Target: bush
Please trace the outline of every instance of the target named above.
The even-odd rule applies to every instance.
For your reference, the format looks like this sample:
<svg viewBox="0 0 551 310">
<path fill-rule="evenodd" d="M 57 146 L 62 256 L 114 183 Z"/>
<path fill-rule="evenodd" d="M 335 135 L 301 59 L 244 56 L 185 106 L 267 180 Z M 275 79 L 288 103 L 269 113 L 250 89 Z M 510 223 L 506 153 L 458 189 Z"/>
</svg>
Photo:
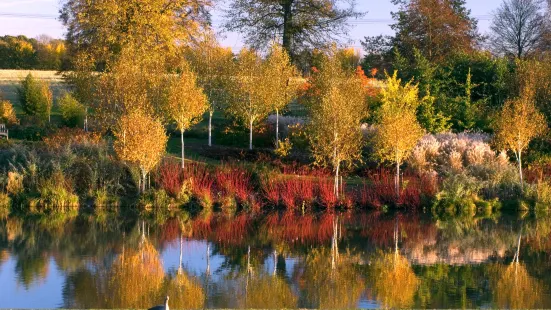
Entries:
<svg viewBox="0 0 551 310">
<path fill-rule="evenodd" d="M 52 149 L 57 149 L 63 147 L 69 147 L 75 145 L 98 145 L 101 141 L 101 137 L 98 133 L 87 132 L 82 129 L 78 128 L 63 128 L 48 136 L 43 139 L 47 146 Z"/>
<path fill-rule="evenodd" d="M 58 101 L 58 106 L 59 106 L 64 124 L 69 127 L 76 127 L 83 126 L 86 113 L 85 107 L 80 103 L 69 93 L 65 93 Z"/>
<path fill-rule="evenodd" d="M 52 178 L 45 181 L 39 187 L 39 193 L 38 204 L 44 212 L 45 211 L 64 212 L 79 207 L 79 198 L 69 190 L 64 177 L 61 172 L 56 172 Z"/>
<path fill-rule="evenodd" d="M 32 116 L 38 116 L 43 121 L 49 121 L 52 105 L 53 97 L 48 85 L 44 82 L 38 81 L 29 73 L 25 79 L 21 81 L 21 85 L 18 91 L 19 99 L 23 109 L 26 114 Z"/>
<path fill-rule="evenodd" d="M 0 123 L 3 123 L 9 125 L 17 124 L 18 122 L 15 111 L 12 104 L 8 101 L 0 101 Z"/>
<path fill-rule="evenodd" d="M 284 138 L 286 139 L 282 141 L 279 141 L 277 148 L 275 150 L 275 154 L 280 157 L 283 158 L 288 157 L 290 154 L 292 148 L 292 144 L 288 138 Z"/>
</svg>

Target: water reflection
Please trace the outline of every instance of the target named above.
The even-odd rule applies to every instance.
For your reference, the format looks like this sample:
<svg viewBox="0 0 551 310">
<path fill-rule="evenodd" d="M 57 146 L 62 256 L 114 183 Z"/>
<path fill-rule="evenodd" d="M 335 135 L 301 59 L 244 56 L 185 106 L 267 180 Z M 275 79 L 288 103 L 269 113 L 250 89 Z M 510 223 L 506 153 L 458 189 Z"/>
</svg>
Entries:
<svg viewBox="0 0 551 310">
<path fill-rule="evenodd" d="M 510 216 L 450 219 L 411 214 L 392 215 L 380 213 L 306 215 L 290 213 L 251 216 L 241 215 L 229 217 L 210 212 L 193 217 L 188 214 L 156 214 L 143 218 L 123 217 L 117 214 L 82 215 L 59 218 L 54 221 L 7 218 L 0 222 L 0 307 L 129 308 L 146 308 L 160 303 L 168 293 L 172 308 L 341 308 L 366 307 L 403 308 L 413 307 L 460 308 L 490 307 L 511 308 L 551 307 L 550 250 L 551 221 L 548 217 L 526 216 L 521 218 Z M 45 304 L 44 295 L 59 296 L 59 300 Z"/>
</svg>

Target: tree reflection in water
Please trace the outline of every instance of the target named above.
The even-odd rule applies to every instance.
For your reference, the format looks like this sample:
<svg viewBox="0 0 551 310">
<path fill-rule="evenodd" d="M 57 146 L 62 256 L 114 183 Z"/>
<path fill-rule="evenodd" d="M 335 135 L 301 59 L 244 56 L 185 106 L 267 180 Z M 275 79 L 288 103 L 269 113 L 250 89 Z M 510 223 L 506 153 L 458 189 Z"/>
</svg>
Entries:
<svg viewBox="0 0 551 310">
<path fill-rule="evenodd" d="M 523 246 L 518 246 L 520 226 L 518 218 L 480 219 L 465 224 L 459 220 L 422 218 L 419 214 L 396 216 L 382 213 L 305 215 L 293 213 L 247 216 L 241 213 L 231 218 L 212 212 L 195 218 L 184 216 L 152 216 L 144 225 L 141 220 L 105 214 L 101 217 L 82 215 L 48 223 L 29 219 L 9 218 L 0 220 L 0 277 L 7 272 L 12 280 L 6 285 L 9 289 L 22 286 L 22 295 L 30 299 L 35 288 L 44 289 L 50 278 L 63 277 L 64 286 L 48 288 L 51 292 L 61 291 L 64 299 L 58 303 L 67 308 L 147 307 L 160 303 L 168 293 L 172 308 L 209 308 L 213 307 L 252 308 L 346 308 L 362 306 L 439 308 L 516 307 L 550 307 L 549 246 L 551 221 L 546 218 L 523 218 Z M 512 259 L 516 262 L 511 265 L 505 264 Z"/>
</svg>

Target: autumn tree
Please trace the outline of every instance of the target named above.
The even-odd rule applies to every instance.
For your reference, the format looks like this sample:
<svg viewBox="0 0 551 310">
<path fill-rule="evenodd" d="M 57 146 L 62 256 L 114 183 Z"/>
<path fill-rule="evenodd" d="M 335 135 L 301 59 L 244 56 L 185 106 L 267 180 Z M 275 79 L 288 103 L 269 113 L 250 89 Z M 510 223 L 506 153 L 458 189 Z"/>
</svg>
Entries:
<svg viewBox="0 0 551 310">
<path fill-rule="evenodd" d="M 495 122 L 495 137 L 499 145 L 510 150 L 514 153 L 518 165 L 521 187 L 523 187 L 522 154 L 524 150 L 528 147 L 531 140 L 544 134 L 547 129 L 547 124 L 544 116 L 536 107 L 534 101 L 534 91 L 532 86 L 527 85 L 522 92 L 520 97 L 506 101 L 500 113 Z"/>
<path fill-rule="evenodd" d="M 355 0 L 266 0 L 262 1 L 232 0 L 225 13 L 226 21 L 224 25 L 226 29 L 244 34 L 246 43 L 257 49 L 262 49 L 275 39 L 282 45 L 289 55 L 294 58 L 297 53 L 305 48 L 317 48 L 326 46 L 348 32 L 349 27 L 347 20 L 364 15 L 355 10 Z"/>
<path fill-rule="evenodd" d="M 117 61 L 110 65 L 108 71 L 101 74 L 94 86 L 95 93 L 92 101 L 95 119 L 101 128 L 109 129 L 117 123 L 120 117 L 138 109 L 149 115 L 152 115 L 161 119 L 165 88 L 166 62 L 162 55 L 150 54 L 141 47 L 129 47 L 122 51 Z"/>
<path fill-rule="evenodd" d="M 184 132 L 192 126 L 198 123 L 202 118 L 203 113 L 208 109 L 208 100 L 202 89 L 197 86 L 197 78 L 195 74 L 191 69 L 188 64 L 184 64 L 178 76 L 169 78 L 168 85 L 167 99 L 165 107 L 165 111 L 167 118 L 175 123 L 181 135 L 181 146 L 182 170 L 184 167 Z"/>
<path fill-rule="evenodd" d="M 276 147 L 279 146 L 279 117 L 280 111 L 284 108 L 296 97 L 298 89 L 298 84 L 292 79 L 298 75 L 296 69 L 291 63 L 290 58 L 285 50 L 280 45 L 274 44 L 270 47 L 268 56 L 264 65 L 263 75 L 266 81 L 266 101 L 276 113 Z"/>
<path fill-rule="evenodd" d="M 233 58 L 233 53 L 231 49 L 221 47 L 212 33 L 206 31 L 197 41 L 186 49 L 186 58 L 189 62 L 197 76 L 197 84 L 202 87 L 208 99 L 209 103 L 208 145 L 212 147 L 212 121 L 214 112 L 223 109 L 225 104 L 228 100 L 228 96 L 227 91 L 234 65 Z"/>
<path fill-rule="evenodd" d="M 309 138 L 313 156 L 318 164 L 329 165 L 334 169 L 335 177 L 334 191 L 338 197 L 340 167 L 344 163 L 351 165 L 356 160 L 360 160 L 362 143 L 361 120 L 367 115 L 366 92 L 361 78 L 354 72 L 349 72 L 342 68 L 342 63 L 333 49 L 329 54 L 323 57 L 318 68 L 314 73 L 311 79 L 311 85 L 307 95 L 310 113 Z"/>
<path fill-rule="evenodd" d="M 263 74 L 263 70 L 264 66 L 263 61 L 256 51 L 248 49 L 243 49 L 239 54 L 237 58 L 237 66 L 231 87 L 231 96 L 228 107 L 228 112 L 240 119 L 249 127 L 249 149 L 253 150 L 253 127 L 256 122 L 266 117 L 272 108 L 266 100 L 266 78 Z"/>
<path fill-rule="evenodd" d="M 71 57 L 77 57 L 86 56 L 101 68 L 115 60 L 120 52 L 129 45 L 142 45 L 154 53 L 162 53 L 166 55 L 170 55 L 178 52 L 178 46 L 183 42 L 187 42 L 204 28 L 208 26 L 209 16 L 207 9 L 212 5 L 211 0 L 122 0 L 118 1 L 112 0 L 97 1 L 79 0 L 64 0 L 60 12 L 60 18 L 67 30 L 66 39 Z"/>
<path fill-rule="evenodd" d="M 28 115 L 36 116 L 44 120 L 46 119 L 50 122 L 50 118 L 53 101 L 53 96 L 48 84 L 42 81 L 37 80 L 29 73 L 24 80 L 21 81 L 21 85 L 18 89 L 18 96 L 24 112 Z"/>
<path fill-rule="evenodd" d="M 492 42 L 493 49 L 496 53 L 501 54 L 510 55 L 518 58 L 522 58 L 534 52 L 540 45 L 544 38 L 545 28 L 545 18 L 542 11 L 542 5 L 540 1 L 536 0 L 505 0 L 495 13 L 491 27 L 492 33 Z"/>
<path fill-rule="evenodd" d="M 146 183 L 146 178 L 148 174 L 160 161 L 165 152 L 166 144 L 168 139 L 166 135 L 164 127 L 160 121 L 150 116 L 141 110 L 137 109 L 124 115 L 120 118 L 114 131 L 114 135 L 116 139 L 114 146 L 116 152 L 120 159 L 136 165 L 140 168 L 140 191 L 143 192 L 147 188 Z"/>
<path fill-rule="evenodd" d="M 419 104 L 418 91 L 418 87 L 410 82 L 403 85 L 400 79 L 397 78 L 397 71 L 391 76 L 387 76 L 386 83 L 386 88 L 381 90 L 381 100 L 382 104 L 380 108 L 378 117 L 379 119 L 375 136 L 375 150 L 376 154 L 381 160 L 388 161 L 396 165 L 395 185 L 396 195 L 400 196 L 400 167 L 403 162 L 408 156 L 423 134 L 423 130 L 417 120 L 416 114 L 416 110 Z"/>
<path fill-rule="evenodd" d="M 478 37 L 476 20 L 470 17 L 470 12 L 466 7 L 465 0 L 391 0 L 400 9 L 392 14 L 393 18 L 397 22 L 390 27 L 397 33 L 392 42 L 395 48 L 403 55 L 409 58 L 413 57 L 413 49 L 418 49 L 430 61 L 439 62 L 455 53 L 468 52 L 473 51 L 476 45 Z"/>
<path fill-rule="evenodd" d="M 15 111 L 12 104 L 9 101 L 0 99 L 0 122 L 10 125 L 18 123 L 18 122 Z"/>
<path fill-rule="evenodd" d="M 397 252 L 393 253 L 381 253 L 374 258 L 370 267 L 371 269 L 370 276 L 368 280 L 372 287 L 377 300 L 386 308 L 407 308 L 413 306 L 415 294 L 419 286 L 420 281 L 416 275 L 406 257 L 404 257 Z M 394 284 L 399 283 L 401 284 L 398 286 Z"/>
</svg>

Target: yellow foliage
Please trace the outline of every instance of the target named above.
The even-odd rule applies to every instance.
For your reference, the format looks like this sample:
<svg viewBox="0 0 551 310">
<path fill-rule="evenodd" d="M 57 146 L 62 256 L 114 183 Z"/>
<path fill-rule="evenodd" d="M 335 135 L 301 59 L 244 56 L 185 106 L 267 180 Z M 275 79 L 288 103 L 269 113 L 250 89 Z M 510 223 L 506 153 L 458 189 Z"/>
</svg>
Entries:
<svg viewBox="0 0 551 310">
<path fill-rule="evenodd" d="M 198 77 L 197 82 L 203 89 L 208 98 L 210 105 L 209 110 L 213 110 L 221 108 L 227 99 L 227 95 L 225 91 L 229 85 L 230 79 L 234 65 L 233 58 L 233 53 L 231 49 L 221 47 L 214 36 L 211 32 L 205 31 L 195 45 L 191 46 L 186 49 L 186 57 L 192 66 Z"/>
<path fill-rule="evenodd" d="M 397 114 L 401 111 L 408 110 L 416 110 L 420 103 L 418 85 L 413 85 L 411 81 L 402 86 L 402 80 L 397 77 L 397 72 L 396 70 L 392 76 L 387 76 L 385 87 L 381 88 L 380 95 L 384 110 L 396 110 Z"/>
<path fill-rule="evenodd" d="M 0 122 L 8 124 L 14 124 L 18 123 L 18 122 L 15 111 L 12 104 L 8 101 L 0 101 Z"/>
<path fill-rule="evenodd" d="M 248 287 L 248 291 L 246 297 L 246 303 L 239 306 L 255 309 L 266 309 L 270 308 L 285 309 L 297 308 L 297 296 L 294 295 L 288 283 L 279 277 L 266 274 L 258 274 L 260 275 L 255 275 L 249 280 Z"/>
<path fill-rule="evenodd" d="M 241 119 L 248 125 L 252 126 L 255 121 L 267 116 L 272 107 L 266 101 L 266 82 L 267 78 L 263 74 L 263 63 L 256 51 L 248 49 L 242 49 L 237 58 L 237 63 L 235 75 L 236 77 L 232 79 L 230 90 L 231 96 L 229 104 L 229 112 Z"/>
<path fill-rule="evenodd" d="M 542 299 L 545 290 L 543 284 L 539 281 L 530 276 L 525 266 L 517 263 L 513 263 L 505 268 L 499 268 L 498 277 L 497 282 L 494 283 L 494 288 L 495 300 L 497 307 L 502 308 L 518 309 L 523 308 L 537 308 L 542 306 Z"/>
<path fill-rule="evenodd" d="M 16 195 L 22 192 L 24 188 L 23 187 L 23 175 L 17 172 L 8 172 L 8 180 L 6 188 L 7 192 L 13 195 Z"/>
<path fill-rule="evenodd" d="M 523 152 L 528 146 L 531 140 L 544 134 L 547 128 L 547 124 L 542 113 L 539 112 L 534 103 L 534 90 L 530 87 L 526 87 L 521 97 L 519 98 L 506 101 L 500 114 L 495 123 L 496 139 L 500 145 L 515 152 L 517 156 Z"/>
<path fill-rule="evenodd" d="M 136 110 L 140 110 L 149 115 L 160 116 L 161 112 L 159 108 L 163 102 L 165 76 L 166 72 L 165 67 L 166 63 L 162 56 L 157 54 L 147 53 L 138 48 L 128 47 L 123 51 L 116 62 L 109 67 L 109 72 L 105 73 L 101 75 L 97 84 L 96 97 L 94 108 L 96 117 L 100 126 L 106 129 L 116 124 L 119 118 L 124 115 Z"/>
<path fill-rule="evenodd" d="M 385 253 L 376 258 L 372 264 L 372 276 L 369 280 L 377 300 L 386 308 L 409 308 L 413 306 L 414 296 L 419 285 L 420 281 L 415 274 L 406 258 L 396 253 Z"/>
<path fill-rule="evenodd" d="M 282 109 L 290 102 L 295 99 L 300 85 L 293 82 L 292 78 L 298 76 L 298 73 L 296 69 L 292 64 L 289 56 L 282 46 L 274 43 L 270 48 L 267 58 L 263 67 L 263 77 L 265 78 L 266 88 L 265 99 L 267 103 L 272 105 L 272 109 L 278 111 Z"/>
<path fill-rule="evenodd" d="M 361 158 L 362 135 L 361 130 L 361 119 L 367 115 L 366 93 L 361 78 L 352 71 L 348 72 L 343 70 L 339 60 L 335 55 L 333 50 L 333 55 L 326 55 L 322 57 L 320 68 L 314 73 L 311 86 L 308 91 L 307 97 L 311 112 L 311 121 L 309 129 L 309 138 L 314 158 L 318 164 L 328 164 L 337 169 L 342 162 L 350 163 Z"/>
<path fill-rule="evenodd" d="M 179 130 L 183 132 L 200 121 L 204 112 L 208 109 L 208 103 L 206 95 L 203 93 L 203 89 L 197 86 L 197 79 L 195 73 L 190 70 L 189 66 L 186 63 L 178 77 L 170 77 L 168 83 L 168 96 L 165 107 L 167 117 L 175 122 Z"/>
<path fill-rule="evenodd" d="M 380 110 L 377 128 L 374 139 L 376 155 L 381 159 L 397 164 L 397 177 L 399 177 L 399 168 L 401 164 L 409 155 L 417 143 L 424 133 L 422 128 L 418 122 L 416 115 L 416 110 L 419 104 L 418 91 L 418 87 L 409 83 L 402 85 L 401 80 L 397 78 L 397 71 L 391 76 L 387 76 L 386 83 L 388 87 L 381 91 L 381 97 L 382 105 Z"/>
<path fill-rule="evenodd" d="M 362 294 L 365 288 L 364 282 L 355 268 L 353 258 L 350 254 L 340 254 L 335 269 L 331 268 L 332 258 L 329 251 L 325 250 L 314 250 L 307 256 L 305 270 L 300 280 L 305 286 L 307 299 L 309 308 L 341 309 L 348 308 L 356 308 Z"/>
<path fill-rule="evenodd" d="M 161 122 L 147 115 L 139 109 L 121 117 L 114 133 L 117 140 L 114 145 L 116 152 L 121 159 L 135 164 L 139 166 L 144 176 L 158 164 L 165 152 L 166 144 L 168 139 L 166 135 L 165 130 Z"/>
<path fill-rule="evenodd" d="M 170 307 L 177 309 L 199 309 L 204 307 L 205 299 L 205 294 L 202 287 L 196 281 L 192 280 L 183 272 L 179 272 L 175 277 L 169 280 L 167 290 L 167 294 L 170 298 Z"/>
<path fill-rule="evenodd" d="M 196 37 L 203 28 L 207 26 L 207 22 L 202 16 L 205 7 L 211 6 L 211 0 L 130 0 L 118 1 L 112 0 L 100 1 L 74 0 L 67 1 L 62 9 L 62 18 L 69 31 L 69 37 L 73 38 L 73 43 L 77 49 L 81 47 L 77 43 L 86 42 L 86 51 L 97 61 L 112 61 L 113 55 L 131 45 L 138 45 L 154 54 L 172 55 L 178 52 L 178 46 L 187 43 L 192 37 Z"/>
<path fill-rule="evenodd" d="M 123 252 L 114 262 L 109 274 L 109 278 L 107 295 L 105 295 L 107 308 L 139 308 L 144 309 L 156 304 L 161 297 L 160 292 L 163 286 L 164 276 L 164 272 L 161 260 L 158 253 L 152 244 L 145 239 L 139 249 Z"/>
</svg>

